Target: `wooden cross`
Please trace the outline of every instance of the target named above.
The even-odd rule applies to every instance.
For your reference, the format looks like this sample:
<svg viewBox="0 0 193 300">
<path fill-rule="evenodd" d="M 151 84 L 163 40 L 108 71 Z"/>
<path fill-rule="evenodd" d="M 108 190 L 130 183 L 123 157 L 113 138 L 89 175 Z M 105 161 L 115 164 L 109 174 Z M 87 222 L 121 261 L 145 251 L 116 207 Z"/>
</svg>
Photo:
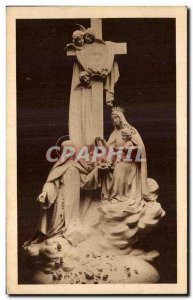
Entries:
<svg viewBox="0 0 193 300">
<path fill-rule="evenodd" d="M 93 124 L 96 124 L 97 132 L 96 131 L 97 136 L 103 137 L 103 130 L 104 132 L 103 125 L 103 83 L 102 81 L 98 81 L 93 85 L 92 86 L 92 94 L 94 98 L 96 98 L 97 107 L 93 116 L 92 121 L 93 119 Z M 100 19 L 94 18 L 96 19 L 91 19 L 91 29 L 92 27 L 95 33 L 95 37 L 99 39 L 102 39 L 102 19 Z M 118 55 L 127 54 L 127 44 L 125 43 L 113 43 L 112 42 L 114 55 Z M 76 56 L 76 52 L 69 50 L 71 51 L 67 51 L 67 55 L 70 56 Z M 92 100 L 95 101 L 95 100 L 96 99 Z"/>
</svg>

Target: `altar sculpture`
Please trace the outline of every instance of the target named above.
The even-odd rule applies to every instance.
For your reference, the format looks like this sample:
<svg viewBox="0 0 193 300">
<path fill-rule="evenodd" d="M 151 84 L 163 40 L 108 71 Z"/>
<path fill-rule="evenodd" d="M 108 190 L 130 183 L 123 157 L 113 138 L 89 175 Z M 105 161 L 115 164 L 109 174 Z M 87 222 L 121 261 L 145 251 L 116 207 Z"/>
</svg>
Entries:
<svg viewBox="0 0 193 300">
<path fill-rule="evenodd" d="M 73 284 L 94 283 L 151 283 L 159 281 L 159 275 L 156 269 L 150 264 L 160 254 L 154 249 L 149 252 L 137 248 L 135 244 L 156 226 L 165 213 L 157 199 L 159 187 L 157 182 L 147 176 L 147 165 L 145 145 L 138 131 L 127 120 L 122 107 L 113 105 L 115 84 L 119 76 L 118 65 L 115 59 L 116 48 L 113 42 L 104 42 L 101 37 L 97 35 L 94 28 L 86 29 L 82 27 L 73 33 L 73 41 L 67 48 L 71 55 L 76 55 L 76 61 L 74 65 L 70 99 L 69 122 L 69 129 L 70 139 L 62 144 L 62 153 L 68 154 L 66 149 L 76 149 L 69 155 L 62 155 L 52 168 L 38 198 L 40 206 L 40 218 L 34 235 L 24 244 L 24 248 L 29 257 L 33 260 L 33 282 L 38 283 L 69 283 Z M 112 107 L 111 118 L 114 129 L 107 142 L 103 137 L 103 90 L 106 90 L 106 103 Z M 92 23 L 96 25 L 96 19 Z"/>
</svg>

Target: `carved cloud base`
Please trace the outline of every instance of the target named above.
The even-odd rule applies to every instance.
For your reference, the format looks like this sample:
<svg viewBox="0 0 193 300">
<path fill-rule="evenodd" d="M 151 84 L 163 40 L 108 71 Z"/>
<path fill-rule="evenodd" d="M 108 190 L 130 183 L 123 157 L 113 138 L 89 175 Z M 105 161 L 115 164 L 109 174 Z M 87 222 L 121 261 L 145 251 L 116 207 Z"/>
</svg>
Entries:
<svg viewBox="0 0 193 300">
<path fill-rule="evenodd" d="M 96 240 L 101 237 L 93 236 L 86 241 L 81 243 L 76 247 L 74 247 L 64 240 L 59 242 L 65 249 L 65 254 L 63 251 L 61 254 L 54 257 L 38 256 L 31 257 L 33 268 L 31 275 L 33 283 L 42 284 L 93 284 L 124 283 L 153 283 L 159 281 L 159 275 L 157 271 L 150 263 L 145 260 L 145 257 L 151 259 L 157 255 L 154 250 L 152 253 L 146 253 L 140 250 L 134 252 L 129 255 L 117 255 L 110 251 L 102 251 L 98 249 L 101 247 L 96 247 Z M 37 244 L 30 247 L 36 248 Z M 41 244 L 42 250 L 45 245 Z"/>
<path fill-rule="evenodd" d="M 77 236 L 80 242 L 82 238 L 82 242 L 71 244 L 67 239 L 57 236 L 44 241 L 38 244 L 31 244 L 26 249 L 30 262 L 30 277 L 33 283 L 72 284 L 80 284 L 133 283 L 153 283 L 159 281 L 159 275 L 156 269 L 150 263 L 160 254 L 156 251 L 146 252 L 140 249 L 135 249 L 134 243 L 153 227 L 157 225 L 159 220 L 163 217 L 165 213 L 162 209 L 160 203 L 155 203 L 149 207 L 144 208 L 140 213 L 127 213 L 123 210 L 118 211 L 115 204 L 102 205 L 99 209 L 95 207 L 96 211 L 90 214 L 100 212 L 94 223 L 91 227 L 86 227 L 84 223 L 74 234 L 74 240 Z M 89 215 L 86 219 L 88 225 L 89 221 Z"/>
</svg>

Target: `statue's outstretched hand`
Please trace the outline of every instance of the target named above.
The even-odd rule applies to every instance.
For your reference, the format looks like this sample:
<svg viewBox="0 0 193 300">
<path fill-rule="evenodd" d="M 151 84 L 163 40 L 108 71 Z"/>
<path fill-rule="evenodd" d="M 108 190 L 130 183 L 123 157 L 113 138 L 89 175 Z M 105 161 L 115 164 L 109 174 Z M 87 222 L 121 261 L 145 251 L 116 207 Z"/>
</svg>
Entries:
<svg viewBox="0 0 193 300">
<path fill-rule="evenodd" d="M 47 198 L 47 194 L 45 191 L 43 192 L 38 196 L 37 201 L 41 204 L 44 209 L 49 208 L 49 204 Z"/>
<path fill-rule="evenodd" d="M 95 146 L 99 146 L 100 138 L 101 137 L 96 137 L 95 140 Z"/>
<path fill-rule="evenodd" d="M 106 148 L 108 147 L 108 145 L 105 139 L 100 137 L 96 137 L 95 140 L 95 145 L 98 146 L 102 146 Z"/>
<path fill-rule="evenodd" d="M 103 147 L 108 148 L 108 144 L 106 140 L 103 138 L 100 139 L 100 140 L 102 144 L 102 146 L 105 146 Z"/>
</svg>

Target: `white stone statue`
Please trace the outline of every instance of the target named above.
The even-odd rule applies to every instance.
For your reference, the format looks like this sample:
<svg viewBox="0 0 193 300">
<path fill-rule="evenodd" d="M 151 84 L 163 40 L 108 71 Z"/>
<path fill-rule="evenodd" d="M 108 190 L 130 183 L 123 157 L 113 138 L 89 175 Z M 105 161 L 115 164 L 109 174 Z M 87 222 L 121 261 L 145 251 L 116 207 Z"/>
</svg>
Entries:
<svg viewBox="0 0 193 300">
<path fill-rule="evenodd" d="M 107 148 L 111 147 L 116 151 L 120 147 L 127 150 L 128 142 L 135 154 L 136 149 L 140 148 L 142 161 L 125 161 L 124 151 L 120 160 L 117 154 L 111 163 L 107 163 L 107 157 L 100 158 L 94 165 L 81 158 L 78 162 L 72 159 L 59 160 L 52 169 L 38 199 L 41 206 L 40 220 L 35 234 L 24 246 L 27 253 L 33 257 L 41 257 L 41 265 L 43 260 L 45 264 L 44 268 L 35 273 L 34 281 L 40 283 L 51 282 L 56 279 L 68 284 L 73 272 L 64 281 L 63 274 L 70 271 L 80 269 L 85 271 L 85 257 L 100 257 L 100 262 L 102 266 L 106 263 L 106 258 L 112 255 L 112 259 L 120 260 L 121 268 L 124 260 L 122 255 L 130 255 L 128 261 L 136 266 L 144 264 L 149 271 L 147 280 L 140 267 L 141 276 L 136 281 L 143 278 L 144 282 L 153 282 L 158 280 L 159 276 L 156 270 L 143 261 L 152 261 L 159 254 L 155 251 L 147 253 L 140 249 L 135 249 L 135 244 L 141 237 L 142 232 L 148 232 L 156 226 L 165 213 L 157 201 L 158 193 L 158 185 L 155 180 L 147 178 L 147 167 L 145 147 L 137 130 L 127 122 L 121 108 L 115 107 L 112 111 L 112 121 L 114 129 L 107 142 L 101 137 L 96 138 L 96 143 Z M 86 273 L 88 283 L 92 283 L 95 275 L 90 276 Z M 116 278 L 112 273 L 112 282 L 116 283 Z M 62 146 L 71 145 L 70 140 Z M 88 149 L 93 155 L 93 146 Z M 91 261 L 86 263 L 91 268 Z M 130 283 L 130 278 L 125 281 Z M 104 257 L 101 253 L 106 253 Z"/>
<path fill-rule="evenodd" d="M 40 206 L 40 217 L 35 233 L 24 245 L 25 252 L 33 259 L 35 270 L 32 276 L 34 283 L 135 283 L 139 282 L 148 283 L 156 282 L 159 278 L 158 272 L 146 261 L 151 261 L 158 256 L 157 251 L 145 252 L 141 249 L 136 249 L 136 242 L 146 233 L 156 226 L 165 213 L 161 206 L 157 201 L 159 187 L 156 181 L 147 177 L 147 166 L 145 146 L 137 129 L 128 123 L 124 115 L 123 109 L 119 107 L 113 107 L 111 116 L 114 129 L 107 142 L 103 137 L 103 90 L 107 91 L 106 103 L 113 105 L 114 86 L 119 76 L 118 66 L 114 58 L 114 54 L 126 54 L 125 45 L 102 41 L 96 37 L 92 28 L 87 29 L 81 28 L 73 33 L 73 43 L 68 46 L 78 58 L 74 65 L 70 99 L 69 120 L 69 128 L 70 140 L 63 143 L 63 153 L 51 170 L 40 194 L 37 199 Z M 76 150 L 69 155 L 63 156 L 67 148 Z"/>
<path fill-rule="evenodd" d="M 101 186 L 101 202 L 102 200 L 101 210 L 103 213 L 103 222 L 102 229 L 105 234 L 109 248 L 114 247 L 123 248 L 126 253 L 131 252 L 132 248 L 131 245 L 138 240 L 138 233 L 156 226 L 161 218 L 165 215 L 165 211 L 161 207 L 161 205 L 157 202 L 159 186 L 155 180 L 147 177 L 147 166 L 145 146 L 137 130 L 126 121 L 123 111 L 120 107 L 114 107 L 112 110 L 112 121 L 114 126 L 114 130 L 110 136 L 108 142 L 101 139 L 102 143 L 109 147 L 113 146 L 115 150 L 120 148 L 118 147 L 131 147 L 133 154 L 131 157 L 132 161 L 125 161 L 125 156 L 123 155 L 120 160 L 116 158 L 112 166 L 104 171 Z M 134 156 L 136 157 L 136 150 L 140 148 L 141 157 L 140 161 L 135 161 Z"/>
</svg>

